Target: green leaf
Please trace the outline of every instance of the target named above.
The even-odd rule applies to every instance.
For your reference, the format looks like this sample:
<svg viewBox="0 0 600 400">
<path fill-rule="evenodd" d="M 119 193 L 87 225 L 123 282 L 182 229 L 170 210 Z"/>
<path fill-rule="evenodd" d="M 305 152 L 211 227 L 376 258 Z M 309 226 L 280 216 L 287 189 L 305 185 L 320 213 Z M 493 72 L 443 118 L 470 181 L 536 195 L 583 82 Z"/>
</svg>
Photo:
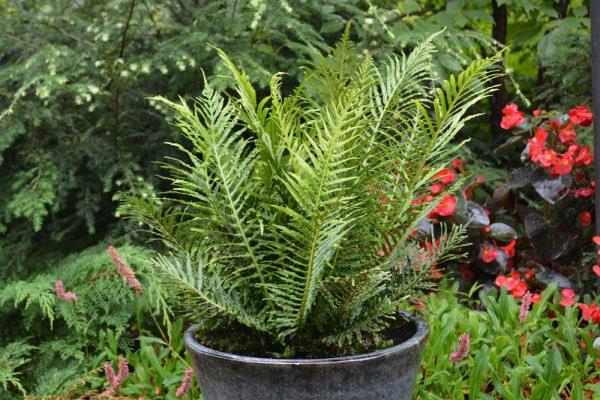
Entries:
<svg viewBox="0 0 600 400">
<path fill-rule="evenodd" d="M 489 366 L 488 357 L 488 352 L 489 350 L 487 344 L 480 348 L 472 366 L 471 371 L 469 375 L 469 399 L 475 399 L 480 397 L 480 393 L 482 390 L 483 383 L 486 378 Z"/>
</svg>

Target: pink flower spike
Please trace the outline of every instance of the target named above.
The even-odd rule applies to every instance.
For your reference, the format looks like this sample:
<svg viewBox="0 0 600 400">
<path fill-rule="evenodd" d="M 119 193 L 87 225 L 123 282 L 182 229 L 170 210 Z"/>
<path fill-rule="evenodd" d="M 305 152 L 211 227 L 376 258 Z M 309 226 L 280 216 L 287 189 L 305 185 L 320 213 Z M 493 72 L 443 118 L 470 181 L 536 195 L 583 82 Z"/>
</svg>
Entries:
<svg viewBox="0 0 600 400">
<path fill-rule="evenodd" d="M 129 370 L 127 362 L 124 357 L 119 357 L 118 364 L 119 371 L 116 376 L 115 373 L 110 362 L 106 362 L 104 365 L 105 374 L 109 385 L 109 388 L 102 392 L 98 397 L 111 397 L 115 395 L 119 392 L 121 386 L 124 380 L 129 374 Z"/>
<path fill-rule="evenodd" d="M 185 367 L 184 377 L 181 383 L 176 392 L 176 397 L 179 398 L 183 397 L 186 393 L 190 390 L 193 371 L 191 368 L 187 367 L 186 369 Z"/>
<path fill-rule="evenodd" d="M 106 362 L 104 365 L 104 369 L 107 380 L 109 384 L 109 386 L 113 386 L 116 379 L 116 376 L 113 368 L 110 362 Z"/>
<path fill-rule="evenodd" d="M 108 251 L 111 256 L 119 274 L 124 278 L 127 284 L 134 289 L 137 294 L 141 294 L 141 285 L 135 275 L 135 272 L 128 266 L 125 263 L 120 257 L 117 251 L 113 246 L 109 246 Z"/>
<path fill-rule="evenodd" d="M 519 320 L 521 324 L 525 323 L 529 310 L 532 300 L 532 296 L 531 292 L 527 291 L 523 296 L 521 299 L 521 306 L 519 316 Z"/>
<path fill-rule="evenodd" d="M 470 334 L 465 333 L 460 336 L 459 340 L 459 344 L 456 352 L 452 352 L 451 357 L 450 355 L 450 360 L 455 363 L 462 360 L 466 358 L 469 352 L 470 348 Z"/>
<path fill-rule="evenodd" d="M 57 295 L 58 298 L 63 301 L 69 301 L 75 303 L 77 302 L 77 297 L 75 293 L 71 292 L 66 292 L 64 289 L 63 284 L 61 280 L 57 280 L 56 282 L 55 280 L 55 291 Z"/>
</svg>

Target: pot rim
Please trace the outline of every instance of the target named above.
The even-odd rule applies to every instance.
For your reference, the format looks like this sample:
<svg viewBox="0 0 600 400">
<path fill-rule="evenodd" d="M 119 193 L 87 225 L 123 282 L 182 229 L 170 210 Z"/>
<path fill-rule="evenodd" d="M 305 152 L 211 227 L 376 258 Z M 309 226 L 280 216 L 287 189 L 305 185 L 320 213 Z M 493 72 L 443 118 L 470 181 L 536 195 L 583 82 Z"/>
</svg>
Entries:
<svg viewBox="0 0 600 400">
<path fill-rule="evenodd" d="M 403 342 L 385 349 L 378 350 L 373 352 L 350 356 L 312 359 L 284 359 L 264 357 L 259 357 L 239 355 L 220 351 L 204 346 L 197 341 L 194 333 L 201 324 L 194 324 L 187 329 L 184 334 L 184 340 L 185 344 L 188 349 L 211 357 L 237 362 L 255 364 L 303 365 L 312 364 L 334 364 L 369 360 L 388 356 L 392 354 L 405 353 L 422 346 L 425 342 L 429 334 L 429 328 L 426 322 L 422 319 L 410 316 L 410 320 L 415 324 L 416 330 L 412 337 Z"/>
</svg>

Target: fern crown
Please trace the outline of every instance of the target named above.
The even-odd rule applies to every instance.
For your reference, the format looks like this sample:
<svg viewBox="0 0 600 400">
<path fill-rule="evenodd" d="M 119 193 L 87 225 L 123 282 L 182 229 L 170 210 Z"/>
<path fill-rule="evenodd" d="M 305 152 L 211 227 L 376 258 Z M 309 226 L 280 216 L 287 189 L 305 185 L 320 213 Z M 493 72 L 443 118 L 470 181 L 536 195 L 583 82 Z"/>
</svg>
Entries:
<svg viewBox="0 0 600 400">
<path fill-rule="evenodd" d="M 172 310 L 202 324 L 199 334 L 205 342 L 222 349 L 251 353 L 289 355 L 327 353 L 335 343 L 347 355 L 379 344 L 386 329 L 399 322 L 398 304 L 417 290 L 428 287 L 428 267 L 456 256 L 462 237 L 461 229 L 443 232 L 441 243 L 427 252 L 411 236 L 436 203 L 412 203 L 426 192 L 432 177 L 451 161 L 460 145 L 451 142 L 466 122 L 476 116 L 467 111 L 490 93 L 495 57 L 474 61 L 465 71 L 436 87 L 432 75 L 432 60 L 435 50 L 430 38 L 404 57 L 391 56 L 378 68 L 371 58 L 358 56 L 346 33 L 340 43 L 305 69 L 305 77 L 288 96 L 281 95 L 282 73 L 272 77 L 269 96 L 261 100 L 247 77 L 221 50 L 217 50 L 235 82 L 235 96 L 227 96 L 206 85 L 201 95 L 191 104 L 156 98 L 174 110 L 176 126 L 190 145 L 171 143 L 184 157 L 165 162 L 165 177 L 172 188 L 160 201 L 128 197 L 122 209 L 143 224 L 166 249 L 153 260 L 156 276 L 165 286 Z"/>
</svg>

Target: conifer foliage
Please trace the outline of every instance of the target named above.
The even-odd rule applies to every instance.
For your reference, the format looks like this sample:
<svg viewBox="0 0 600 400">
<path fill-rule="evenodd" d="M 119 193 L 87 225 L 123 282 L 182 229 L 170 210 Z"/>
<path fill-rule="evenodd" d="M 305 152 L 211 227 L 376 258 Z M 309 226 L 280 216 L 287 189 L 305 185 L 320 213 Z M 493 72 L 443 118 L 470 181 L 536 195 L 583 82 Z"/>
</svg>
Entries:
<svg viewBox="0 0 600 400">
<path fill-rule="evenodd" d="M 415 198 L 426 191 L 432 177 L 451 161 L 458 146 L 449 143 L 473 115 L 466 114 L 471 106 L 488 96 L 496 57 L 475 61 L 462 73 L 435 87 L 431 70 L 435 47 L 428 39 L 407 56 L 390 58 L 378 68 L 370 58 L 358 55 L 346 32 L 340 43 L 305 69 L 305 77 L 288 97 L 280 94 L 281 73 L 272 77 L 269 96 L 260 100 L 247 75 L 222 51 L 218 51 L 235 84 L 235 95 L 229 96 L 212 89 L 205 81 L 203 93 L 191 104 L 156 98 L 175 110 L 175 123 L 189 144 L 173 144 L 184 157 L 169 159 L 163 166 L 172 190 L 160 199 L 127 198 L 122 211 L 141 222 L 164 244 L 166 250 L 154 259 L 155 272 L 168 290 L 170 304 L 190 320 L 203 323 L 198 333 L 204 342 L 221 349 L 252 354 L 290 356 L 313 356 L 339 354 L 351 354 L 386 345 L 385 329 L 402 321 L 397 303 L 428 285 L 429 267 L 455 256 L 463 235 L 461 228 L 443 233 L 441 242 L 425 251 L 411 236 L 435 203 L 412 204 Z"/>
</svg>

